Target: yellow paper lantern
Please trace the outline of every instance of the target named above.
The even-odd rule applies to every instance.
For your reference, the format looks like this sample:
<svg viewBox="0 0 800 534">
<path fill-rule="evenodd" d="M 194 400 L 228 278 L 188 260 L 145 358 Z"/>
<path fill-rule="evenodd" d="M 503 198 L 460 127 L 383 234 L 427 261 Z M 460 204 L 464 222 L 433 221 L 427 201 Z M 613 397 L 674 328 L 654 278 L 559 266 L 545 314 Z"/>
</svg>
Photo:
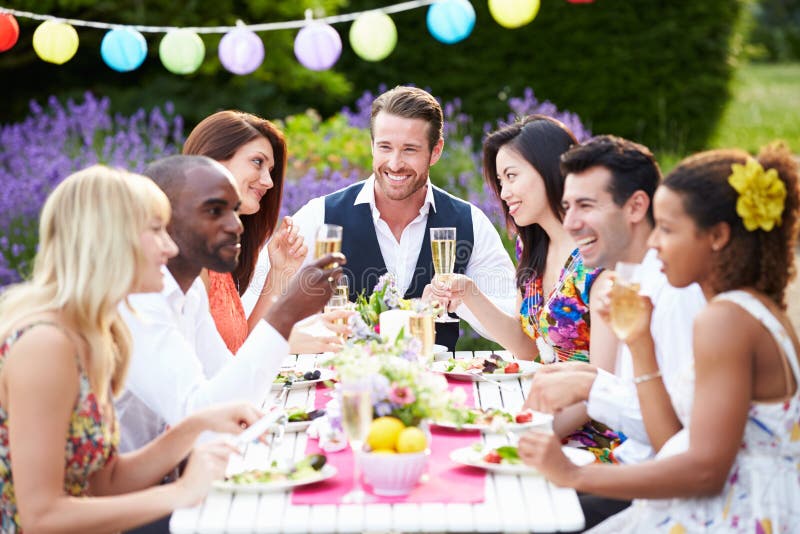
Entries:
<svg viewBox="0 0 800 534">
<path fill-rule="evenodd" d="M 33 47 L 36 53 L 42 60 L 59 65 L 63 64 L 70 60 L 75 54 L 78 48 L 79 42 L 78 35 L 74 27 L 68 24 L 51 20 L 47 20 L 38 26 L 33 35 Z"/>
<path fill-rule="evenodd" d="M 488 0 L 488 6 L 491 14 L 498 24 L 504 27 L 512 29 L 523 26 L 531 22 L 537 16 L 540 6 L 540 0 Z"/>
<path fill-rule="evenodd" d="M 159 45 L 159 56 L 166 69 L 175 74 L 183 75 L 193 73 L 200 67 L 205 55 L 205 47 L 203 41 L 196 33 L 186 29 L 176 29 L 168 32 L 162 39 Z"/>
<path fill-rule="evenodd" d="M 397 32 L 395 24 L 389 16 L 380 12 L 372 11 L 359 16 L 352 24 L 349 34 L 349 40 L 352 48 L 357 55 L 366 61 L 379 61 L 387 57 L 393 50 L 397 43 Z"/>
</svg>

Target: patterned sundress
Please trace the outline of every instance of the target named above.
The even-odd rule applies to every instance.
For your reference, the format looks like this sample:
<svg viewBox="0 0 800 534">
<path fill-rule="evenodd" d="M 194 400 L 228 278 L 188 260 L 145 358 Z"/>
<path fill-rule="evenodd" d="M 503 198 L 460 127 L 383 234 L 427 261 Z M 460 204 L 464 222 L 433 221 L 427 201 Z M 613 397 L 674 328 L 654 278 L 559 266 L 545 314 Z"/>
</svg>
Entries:
<svg viewBox="0 0 800 534">
<path fill-rule="evenodd" d="M 116 454 L 119 438 L 118 427 L 114 417 L 107 425 L 102 415 L 95 396 L 91 390 L 89 380 L 81 364 L 77 361 L 80 377 L 79 393 L 75 403 L 65 441 L 65 473 L 64 490 L 66 494 L 73 496 L 84 496 L 88 494 L 90 476 L 105 466 Z M 9 446 L 8 414 L 4 408 L 0 406 L 0 532 L 7 534 L 17 534 L 22 532 L 19 520 L 14 489 Z M 51 323 L 37 322 L 15 331 L 0 346 L 0 369 L 4 363 L 6 354 L 15 341 L 21 337 L 25 332 L 38 325 Z"/>
<path fill-rule="evenodd" d="M 577 247 L 570 255 L 560 273 L 556 287 L 545 300 L 542 277 L 532 277 L 525 286 L 520 313 L 522 327 L 528 336 L 535 340 L 539 353 L 536 360 L 544 364 L 568 361 L 589 362 L 590 331 L 589 292 L 602 269 L 589 269 L 584 264 Z M 590 450 L 602 462 L 615 463 L 612 450 L 622 442 L 619 435 L 601 423 L 592 421 L 565 439 L 565 443 Z"/>
<path fill-rule="evenodd" d="M 605 521 L 590 531 L 594 534 L 653 533 L 683 534 L 690 533 L 737 533 L 760 534 L 795 533 L 800 529 L 800 386 L 790 399 L 776 402 L 751 402 L 740 449 L 721 493 L 715 497 L 659 500 L 635 500 L 631 507 Z M 795 378 L 796 383 L 800 384 L 800 368 L 794 346 L 783 326 L 762 302 L 751 294 L 743 291 L 731 291 L 716 296 L 714 300 L 727 300 L 736 304 L 759 320 L 775 339 Z M 682 374 L 672 401 L 684 428 L 666 442 L 657 457 L 664 458 L 685 452 L 689 445 L 689 426 L 694 393 L 695 373 L 692 364 Z"/>
</svg>

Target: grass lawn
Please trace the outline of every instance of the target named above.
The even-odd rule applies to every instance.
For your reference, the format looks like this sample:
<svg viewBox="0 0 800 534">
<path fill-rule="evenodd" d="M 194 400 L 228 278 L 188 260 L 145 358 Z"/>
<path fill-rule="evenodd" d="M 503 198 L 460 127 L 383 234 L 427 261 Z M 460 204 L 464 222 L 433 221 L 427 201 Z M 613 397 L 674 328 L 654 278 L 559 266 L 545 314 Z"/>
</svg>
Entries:
<svg viewBox="0 0 800 534">
<path fill-rule="evenodd" d="M 784 64 L 744 64 L 736 71 L 732 87 L 732 95 L 714 135 L 710 139 L 707 148 L 741 148 L 756 154 L 760 147 L 779 139 L 786 141 L 795 153 L 800 153 L 800 63 L 786 63 Z M 688 154 L 679 154 L 654 150 L 662 169 L 666 173 Z"/>
<path fill-rule="evenodd" d="M 796 153 L 800 153 L 800 62 L 787 64 L 756 64 L 744 65 L 737 70 L 733 84 L 733 94 L 715 134 L 710 140 L 709 148 L 728 147 L 739 147 L 755 153 L 762 146 L 776 139 L 783 139 Z"/>
</svg>

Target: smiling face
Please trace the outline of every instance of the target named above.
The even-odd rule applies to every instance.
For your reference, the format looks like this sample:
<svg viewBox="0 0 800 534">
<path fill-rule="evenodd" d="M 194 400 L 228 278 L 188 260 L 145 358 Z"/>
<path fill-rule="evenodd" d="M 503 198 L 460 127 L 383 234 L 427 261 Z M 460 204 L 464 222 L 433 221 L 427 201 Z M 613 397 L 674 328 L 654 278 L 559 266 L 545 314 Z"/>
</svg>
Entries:
<svg viewBox="0 0 800 534">
<path fill-rule="evenodd" d="M 685 211 L 681 195 L 665 187 L 658 187 L 654 197 L 654 211 L 656 226 L 650 237 L 648 244 L 657 251 L 664 272 L 670 284 L 676 287 L 685 287 L 694 282 L 702 283 L 710 275 L 713 253 L 712 249 L 714 237 L 712 232 L 701 231 L 690 216 Z"/>
<path fill-rule="evenodd" d="M 178 255 L 178 248 L 167 232 L 167 228 L 161 217 L 154 217 L 149 223 L 147 228 L 140 235 L 140 245 L 144 261 L 137 273 L 137 284 L 134 293 L 160 292 L 163 288 L 163 274 L 162 267 L 166 265 L 168 259 Z"/>
<path fill-rule="evenodd" d="M 613 268 L 618 261 L 625 261 L 631 240 L 631 228 L 627 219 L 625 205 L 619 206 L 615 203 L 609 189 L 611 174 L 607 168 L 597 166 L 578 173 L 571 173 L 566 176 L 562 204 L 565 210 L 563 225 L 577 243 L 585 263 L 592 267 Z"/>
<path fill-rule="evenodd" d="M 541 222 L 546 216 L 555 216 L 549 206 L 546 188 L 540 173 L 517 151 L 507 143 L 498 150 L 496 158 L 497 178 L 500 189 L 500 197 L 506 204 L 510 215 L 518 226 L 522 227 Z"/>
<path fill-rule="evenodd" d="M 240 205 L 240 198 L 234 180 L 228 171 L 219 164 L 194 167 L 187 171 L 184 187 L 173 201 L 173 217 L 169 227 L 170 234 L 179 248 L 181 261 L 199 268 L 205 268 L 220 272 L 230 272 L 236 267 L 240 250 L 239 239 L 243 229 L 238 213 Z"/>
<path fill-rule="evenodd" d="M 395 201 L 402 201 L 410 198 L 422 205 L 426 192 L 425 186 L 427 182 L 430 167 L 437 162 L 442 152 L 443 140 L 439 140 L 431 151 L 429 147 L 428 132 L 430 126 L 425 120 L 401 117 L 381 111 L 375 116 L 373 124 L 373 140 L 372 145 L 373 167 L 376 183 L 375 193 L 377 198 Z"/>
<path fill-rule="evenodd" d="M 261 199 L 274 184 L 271 175 L 275 164 L 273 147 L 266 138 L 259 136 L 240 147 L 229 160 L 221 161 L 222 165 L 226 167 L 232 174 L 238 186 L 242 201 L 240 213 L 246 215 L 258 213 Z"/>
</svg>

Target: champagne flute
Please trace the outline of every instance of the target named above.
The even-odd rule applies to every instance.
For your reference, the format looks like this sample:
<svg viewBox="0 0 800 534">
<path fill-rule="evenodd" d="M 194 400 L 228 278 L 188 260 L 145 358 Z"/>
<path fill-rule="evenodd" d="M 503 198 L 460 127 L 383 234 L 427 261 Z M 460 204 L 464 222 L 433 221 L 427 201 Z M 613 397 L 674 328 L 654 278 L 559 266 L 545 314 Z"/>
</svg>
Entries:
<svg viewBox="0 0 800 534">
<path fill-rule="evenodd" d="M 349 302 L 346 296 L 339 295 L 337 290 L 337 293 L 333 294 L 324 308 L 324 312 L 326 313 L 334 311 L 345 310 L 349 309 Z M 343 326 L 347 325 L 347 318 L 343 317 L 334 320 L 332 324 Z M 337 334 L 341 341 L 344 341 L 344 334 Z"/>
<path fill-rule="evenodd" d="M 349 301 L 349 279 L 347 275 L 343 273 L 340 276 L 335 287 L 335 295 L 341 296 Z"/>
<path fill-rule="evenodd" d="M 630 333 L 635 324 L 638 317 L 644 310 L 639 294 L 640 284 L 640 265 L 635 263 L 617 262 L 615 269 L 615 279 L 610 296 L 610 324 L 617 337 L 624 340 Z"/>
<path fill-rule="evenodd" d="M 412 314 L 409 319 L 409 332 L 411 336 L 417 339 L 421 342 L 422 346 L 420 357 L 421 363 L 428 365 L 431 361 L 433 357 L 433 348 L 435 336 L 435 325 L 434 316 L 428 313 L 421 312 Z"/>
<path fill-rule="evenodd" d="M 456 227 L 430 228 L 430 238 L 435 275 L 435 279 L 445 284 L 452 276 L 454 272 L 456 247 Z M 436 322 L 457 322 L 460 320 L 449 317 L 446 308 L 440 318 L 436 318 Z"/>
<path fill-rule="evenodd" d="M 358 504 L 367 502 L 367 496 L 362 487 L 361 478 L 360 458 L 365 440 L 368 434 L 372 419 L 372 407 L 369 382 L 365 379 L 357 381 L 344 381 L 340 382 L 341 392 L 341 406 L 342 426 L 351 448 L 353 455 L 354 476 L 353 487 L 350 492 L 343 496 L 342 502 L 348 504 Z"/>
<path fill-rule="evenodd" d="M 318 259 L 330 253 L 340 252 L 341 248 L 343 228 L 337 225 L 323 224 L 318 229 L 316 233 L 315 248 L 315 258 Z M 326 268 L 331 268 L 329 264 Z"/>
</svg>

